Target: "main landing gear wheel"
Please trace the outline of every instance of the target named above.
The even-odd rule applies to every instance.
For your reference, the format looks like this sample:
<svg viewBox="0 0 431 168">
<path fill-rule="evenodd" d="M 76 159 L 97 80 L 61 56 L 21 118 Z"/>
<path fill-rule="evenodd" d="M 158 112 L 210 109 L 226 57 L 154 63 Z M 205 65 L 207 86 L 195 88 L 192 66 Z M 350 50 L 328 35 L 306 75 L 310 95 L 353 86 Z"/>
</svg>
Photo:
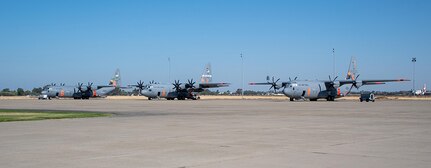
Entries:
<svg viewBox="0 0 431 168">
<path fill-rule="evenodd" d="M 327 96 L 327 101 L 334 101 L 335 99 L 335 97 L 329 96 L 328 98 Z"/>
<path fill-rule="evenodd" d="M 290 98 L 290 101 L 294 101 L 294 98 Z"/>
</svg>

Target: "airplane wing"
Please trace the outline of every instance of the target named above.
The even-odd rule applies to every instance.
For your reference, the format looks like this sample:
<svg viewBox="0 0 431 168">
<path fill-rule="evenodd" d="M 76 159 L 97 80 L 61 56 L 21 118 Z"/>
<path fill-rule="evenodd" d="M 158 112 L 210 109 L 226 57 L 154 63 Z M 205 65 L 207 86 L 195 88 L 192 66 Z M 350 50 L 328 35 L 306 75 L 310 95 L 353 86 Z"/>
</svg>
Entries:
<svg viewBox="0 0 431 168">
<path fill-rule="evenodd" d="M 196 88 L 192 87 L 194 88 L 188 88 L 187 90 L 191 92 L 201 92 L 205 90 L 206 89 L 211 88 L 226 87 L 230 85 L 230 83 L 202 83 L 198 85 L 200 86 Z"/>
<path fill-rule="evenodd" d="M 340 80 L 339 83 L 340 81 L 340 86 L 343 85 L 348 84 L 359 83 L 362 85 L 374 85 L 385 84 L 387 82 L 396 82 L 407 81 L 411 81 L 407 79 L 390 79 L 388 80 L 355 80 L 357 81 L 353 80 Z"/>
<path fill-rule="evenodd" d="M 271 83 L 267 82 L 263 83 L 249 83 L 249 85 L 273 85 Z"/>
<path fill-rule="evenodd" d="M 201 83 L 200 85 L 199 83 L 199 88 L 204 88 L 202 89 L 211 88 L 226 87 L 230 85 L 230 83 Z"/>
<path fill-rule="evenodd" d="M 272 85 L 272 83 L 268 82 L 264 82 L 266 83 L 249 83 L 249 85 Z M 283 87 L 287 85 L 291 84 L 291 82 L 282 82 L 282 83 L 281 87 Z"/>
</svg>

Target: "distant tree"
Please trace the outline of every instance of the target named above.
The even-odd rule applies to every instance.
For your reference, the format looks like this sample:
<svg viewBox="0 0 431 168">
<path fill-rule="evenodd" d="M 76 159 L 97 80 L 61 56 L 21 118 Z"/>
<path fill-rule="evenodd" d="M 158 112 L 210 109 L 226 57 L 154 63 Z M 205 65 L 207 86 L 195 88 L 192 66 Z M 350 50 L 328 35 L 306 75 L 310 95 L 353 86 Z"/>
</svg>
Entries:
<svg viewBox="0 0 431 168">
<path fill-rule="evenodd" d="M 23 88 L 18 88 L 17 91 L 16 91 L 18 96 L 23 96 L 25 92 Z"/>
<path fill-rule="evenodd" d="M 216 95 L 219 93 L 215 92 L 212 91 L 208 89 L 206 90 L 204 90 L 204 91 L 199 94 L 201 95 Z"/>
<path fill-rule="evenodd" d="M 244 95 L 263 95 L 267 94 L 267 92 L 259 91 L 245 90 L 244 93 Z"/>
<path fill-rule="evenodd" d="M 16 91 L 12 91 L 8 88 L 6 88 L 4 89 L 0 92 L 1 97 L 2 96 L 16 96 Z"/>
<path fill-rule="evenodd" d="M 116 87 L 118 88 L 116 88 L 108 95 L 115 96 L 120 96 L 118 95 L 122 96 L 126 96 L 132 94 L 130 93 L 125 91 L 120 88 Z"/>
<path fill-rule="evenodd" d="M 24 93 L 24 95 L 32 95 L 32 92 L 30 90 L 26 90 Z"/>
<path fill-rule="evenodd" d="M 240 95 L 242 94 L 242 89 L 240 88 L 236 90 L 235 94 Z"/>
<path fill-rule="evenodd" d="M 31 92 L 33 92 L 30 94 L 35 95 L 40 95 L 43 89 L 40 87 L 36 87 L 38 88 L 33 88 Z"/>
</svg>

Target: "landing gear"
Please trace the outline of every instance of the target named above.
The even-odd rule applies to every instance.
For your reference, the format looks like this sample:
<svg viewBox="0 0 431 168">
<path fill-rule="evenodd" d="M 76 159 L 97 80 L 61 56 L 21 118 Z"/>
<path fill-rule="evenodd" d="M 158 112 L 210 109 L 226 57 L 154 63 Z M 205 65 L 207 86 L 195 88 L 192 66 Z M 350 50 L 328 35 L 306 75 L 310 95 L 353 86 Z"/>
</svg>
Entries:
<svg viewBox="0 0 431 168">
<path fill-rule="evenodd" d="M 152 100 L 152 98 L 150 97 L 148 97 L 148 100 Z"/>
<path fill-rule="evenodd" d="M 335 99 L 336 98 L 332 96 L 328 96 L 330 97 L 327 97 L 327 101 L 334 101 Z"/>
<path fill-rule="evenodd" d="M 310 99 L 310 101 L 317 101 L 317 99 Z"/>
<path fill-rule="evenodd" d="M 290 98 L 290 101 L 294 101 L 294 98 Z"/>
</svg>

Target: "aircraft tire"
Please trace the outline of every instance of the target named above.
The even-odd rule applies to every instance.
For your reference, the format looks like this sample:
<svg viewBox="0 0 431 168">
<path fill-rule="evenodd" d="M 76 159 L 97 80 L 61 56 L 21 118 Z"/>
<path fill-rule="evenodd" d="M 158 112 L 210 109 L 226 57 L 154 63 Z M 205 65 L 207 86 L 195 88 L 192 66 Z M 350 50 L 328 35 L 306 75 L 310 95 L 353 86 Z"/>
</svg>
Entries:
<svg viewBox="0 0 431 168">
<path fill-rule="evenodd" d="M 327 98 L 327 101 L 334 101 L 336 99 L 334 97 L 330 96 Z"/>
<path fill-rule="evenodd" d="M 310 99 L 310 101 L 317 101 L 317 99 Z"/>
<path fill-rule="evenodd" d="M 150 97 L 148 97 L 148 100 L 152 100 L 152 98 Z"/>
<path fill-rule="evenodd" d="M 290 101 L 294 101 L 294 98 L 290 98 Z"/>
</svg>

